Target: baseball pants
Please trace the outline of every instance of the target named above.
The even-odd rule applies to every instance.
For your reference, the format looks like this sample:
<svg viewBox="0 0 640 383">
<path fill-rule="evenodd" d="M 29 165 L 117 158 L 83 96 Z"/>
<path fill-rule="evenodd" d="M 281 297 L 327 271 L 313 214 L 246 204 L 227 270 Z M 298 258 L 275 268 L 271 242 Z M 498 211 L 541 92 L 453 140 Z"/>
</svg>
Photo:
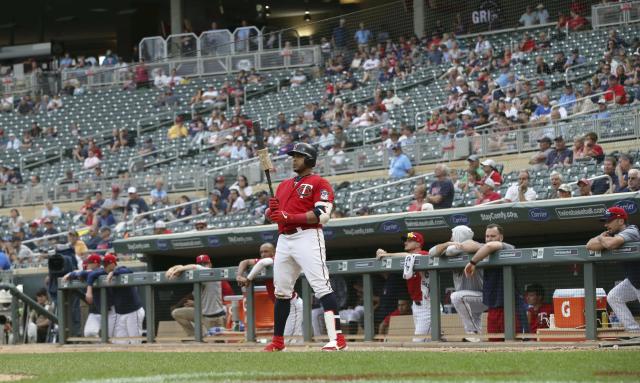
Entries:
<svg viewBox="0 0 640 383">
<path fill-rule="evenodd" d="M 414 301 L 412 305 L 412 312 L 414 324 L 414 335 L 413 342 L 425 342 L 429 340 L 427 336 L 430 332 L 431 323 L 430 300 L 423 299 L 419 305 Z"/>
<path fill-rule="evenodd" d="M 144 309 L 142 307 L 137 310 L 126 314 L 116 314 L 115 320 L 114 333 L 114 338 L 125 337 L 138 337 L 142 335 L 142 326 L 145 315 Z M 141 340 L 114 340 L 113 343 L 136 344 L 141 343 Z"/>
<path fill-rule="evenodd" d="M 98 337 L 100 333 L 101 323 L 101 315 L 97 314 L 89 313 L 87 318 L 85 324 L 83 332 L 85 337 Z M 108 312 L 108 336 L 112 338 L 114 333 L 115 317 L 115 311 L 113 305 Z"/>
<path fill-rule="evenodd" d="M 284 336 L 302 336 L 303 307 L 303 300 L 299 297 L 295 297 L 290 300 L 290 306 L 291 304 L 290 312 L 285 325 Z M 289 342 L 294 343 L 298 340 L 293 339 Z"/>
<path fill-rule="evenodd" d="M 326 261 L 326 250 L 323 233 L 321 229 L 300 230 L 292 235 L 279 234 L 273 268 L 275 292 L 275 297 L 290 298 L 294 291 L 294 286 L 301 272 L 304 272 L 306 278 L 313 290 L 316 298 L 320 298 L 332 292 Z"/>
<path fill-rule="evenodd" d="M 482 328 L 482 324 L 481 317 L 483 312 L 487 310 L 487 306 L 483 304 L 483 293 L 480 291 L 462 290 L 460 291 L 456 291 L 451 294 L 451 301 L 463 323 L 464 329 L 467 334 L 477 334 L 481 332 Z"/>
<path fill-rule="evenodd" d="M 640 325 L 635 320 L 626 303 L 633 301 L 640 300 L 640 289 L 636 289 L 632 283 L 626 277 L 622 282 L 615 286 L 607 295 L 607 302 L 613 310 L 620 322 L 628 332 L 629 331 L 640 332 Z"/>
<path fill-rule="evenodd" d="M 183 329 L 188 337 L 193 337 L 195 334 L 194 322 L 195 320 L 195 311 L 193 307 L 183 307 L 172 310 L 171 314 L 174 319 Z M 203 329 L 203 334 L 205 334 L 208 329 L 212 327 L 225 327 L 225 314 L 217 317 L 210 317 L 202 316 L 201 321 Z"/>
</svg>

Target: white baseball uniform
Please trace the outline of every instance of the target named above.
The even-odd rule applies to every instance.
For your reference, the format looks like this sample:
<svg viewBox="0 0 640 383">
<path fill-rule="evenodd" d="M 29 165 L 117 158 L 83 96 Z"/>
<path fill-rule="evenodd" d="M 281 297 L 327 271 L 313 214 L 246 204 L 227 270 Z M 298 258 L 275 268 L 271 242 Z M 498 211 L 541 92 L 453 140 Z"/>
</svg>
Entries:
<svg viewBox="0 0 640 383">
<path fill-rule="evenodd" d="M 114 337 L 137 337 L 142 336 L 142 327 L 145 315 L 144 308 L 140 307 L 138 310 L 125 314 L 116 314 L 115 316 Z M 114 339 L 112 343 L 138 344 L 142 342 L 139 340 L 120 340 Z"/>
<path fill-rule="evenodd" d="M 420 253 L 412 254 L 408 255 L 405 259 L 405 267 L 403 276 L 407 281 L 407 288 L 412 300 L 412 313 L 414 324 L 414 335 L 413 342 L 425 342 L 429 340 L 427 336 L 430 332 L 431 328 L 431 314 L 430 297 L 429 276 L 424 272 L 413 272 L 413 264 L 416 256 L 429 254 L 421 249 Z"/>
<path fill-rule="evenodd" d="M 640 326 L 635 320 L 626 303 L 631 301 L 640 300 L 640 263 L 638 260 L 631 262 L 625 262 L 623 265 L 625 271 L 626 277 L 623 281 L 614 287 L 607 295 L 607 302 L 627 331 L 640 332 Z M 633 225 L 629 225 L 623 230 L 615 236 L 621 236 L 625 242 L 640 242 L 640 232 L 637 226 Z"/>
<path fill-rule="evenodd" d="M 101 324 L 101 314 L 89 313 L 84 327 L 84 337 L 98 337 L 100 332 Z M 114 334 L 115 318 L 115 311 L 113 306 L 110 306 L 108 313 L 108 336 L 112 338 Z"/>
</svg>

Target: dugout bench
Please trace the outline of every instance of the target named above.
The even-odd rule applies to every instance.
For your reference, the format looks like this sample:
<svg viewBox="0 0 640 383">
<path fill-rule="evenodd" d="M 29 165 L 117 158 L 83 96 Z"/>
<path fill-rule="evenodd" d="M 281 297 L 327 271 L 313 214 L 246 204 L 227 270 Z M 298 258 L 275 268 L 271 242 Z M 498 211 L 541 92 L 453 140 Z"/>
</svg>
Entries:
<svg viewBox="0 0 640 383">
<path fill-rule="evenodd" d="M 500 251 L 480 262 L 478 268 L 499 267 L 503 269 L 505 323 L 504 340 L 516 340 L 515 315 L 515 277 L 514 268 L 518 266 L 580 264 L 583 268 L 584 305 L 585 309 L 585 337 L 589 340 L 598 340 L 596 312 L 596 266 L 601 263 L 640 260 L 640 243 L 630 243 L 614 251 L 590 252 L 583 246 L 567 246 L 528 248 Z M 188 271 L 175 280 L 166 280 L 164 272 L 139 272 L 118 276 L 109 284 L 102 276 L 96 283 L 95 287 L 101 295 L 102 329 L 107 327 L 106 288 L 116 288 L 120 286 L 136 286 L 144 290 L 147 321 L 146 342 L 155 342 L 155 319 L 154 296 L 156 287 L 183 284 L 193 284 L 194 306 L 196 312 L 201 312 L 201 284 L 210 281 L 235 281 L 236 266 L 203 270 Z M 373 297 L 372 274 L 403 271 L 404 258 L 385 258 L 380 260 L 372 259 L 363 259 L 327 262 L 330 273 L 338 275 L 362 275 L 364 306 L 364 341 L 373 341 L 375 337 L 373 310 Z M 429 272 L 431 291 L 431 340 L 441 341 L 441 319 L 440 304 L 443 296 L 440 281 L 442 272 L 464 268 L 471 255 L 465 254 L 454 257 L 417 257 L 413 270 Z M 59 316 L 59 343 L 67 343 L 69 327 L 69 295 L 73 289 L 84 288 L 84 283 L 77 281 L 65 282 L 60 279 L 58 298 Z M 303 277 L 301 296 L 304 302 L 303 333 L 305 341 L 312 341 L 311 314 L 312 290 Z M 256 338 L 254 314 L 254 289 L 252 284 L 246 291 L 246 341 L 253 342 Z M 203 341 L 200 316 L 195 315 L 195 341 Z M 262 271 L 259 279 L 270 277 L 271 269 Z M 108 335 L 104 330 L 101 336 L 101 342 L 109 342 Z"/>
</svg>

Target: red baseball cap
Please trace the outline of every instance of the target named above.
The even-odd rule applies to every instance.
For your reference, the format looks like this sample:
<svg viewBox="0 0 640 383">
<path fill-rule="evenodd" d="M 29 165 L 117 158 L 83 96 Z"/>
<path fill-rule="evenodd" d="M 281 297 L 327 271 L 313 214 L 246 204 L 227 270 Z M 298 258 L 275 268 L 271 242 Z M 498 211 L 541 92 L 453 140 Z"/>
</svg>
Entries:
<svg viewBox="0 0 640 383">
<path fill-rule="evenodd" d="M 82 270 L 87 270 L 88 262 L 89 264 L 88 259 L 86 259 L 82 261 Z"/>
<path fill-rule="evenodd" d="M 613 207 L 607 209 L 607 210 L 603 216 L 600 220 L 602 221 L 611 222 L 612 220 L 619 219 L 619 218 L 625 220 L 623 221 L 627 221 L 628 217 L 628 215 L 626 211 L 622 208 L 617 206 L 613 206 Z"/>
<path fill-rule="evenodd" d="M 208 255 L 204 254 L 203 254 L 196 257 L 196 263 L 199 264 L 207 263 L 211 263 L 210 257 Z"/>
<path fill-rule="evenodd" d="M 424 238 L 422 234 L 418 232 L 410 232 L 405 235 L 402 236 L 403 240 L 406 241 L 410 240 L 418 242 L 421 246 L 422 247 L 424 247 Z"/>
<path fill-rule="evenodd" d="M 543 86 L 545 85 L 545 81 L 543 80 L 539 80 L 537 83 L 538 86 Z"/>
<path fill-rule="evenodd" d="M 580 187 L 580 184 L 588 185 L 589 186 L 591 185 L 591 181 L 587 180 L 589 179 L 583 178 L 581 179 L 577 182 L 578 187 L 579 185 Z"/>
<path fill-rule="evenodd" d="M 98 264 L 99 266 L 100 262 L 101 264 L 102 258 L 99 254 L 95 253 L 91 254 L 91 256 L 90 254 L 86 260 L 87 264 L 91 263 Z"/>
<path fill-rule="evenodd" d="M 108 254 L 106 254 L 103 259 L 103 263 L 105 266 L 109 264 L 117 264 L 117 259 L 115 255 L 110 253 Z"/>
<path fill-rule="evenodd" d="M 112 184 L 111 189 L 113 192 L 120 191 L 120 186 L 118 185 L 113 185 Z"/>
</svg>

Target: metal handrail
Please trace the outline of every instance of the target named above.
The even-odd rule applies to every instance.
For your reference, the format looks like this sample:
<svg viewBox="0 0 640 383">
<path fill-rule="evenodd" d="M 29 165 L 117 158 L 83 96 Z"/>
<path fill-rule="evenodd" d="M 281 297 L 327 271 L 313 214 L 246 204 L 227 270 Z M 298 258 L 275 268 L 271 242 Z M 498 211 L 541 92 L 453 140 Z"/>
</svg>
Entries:
<svg viewBox="0 0 640 383">
<path fill-rule="evenodd" d="M 177 208 L 191 205 L 203 202 L 209 200 L 206 198 L 202 198 L 200 199 L 194 200 L 179 204 L 173 205 L 158 209 L 152 210 L 135 215 L 135 217 L 125 223 L 128 225 L 134 224 L 136 220 L 138 220 L 142 217 L 144 217 L 166 211 L 173 210 Z"/>
<path fill-rule="evenodd" d="M 169 226 L 173 224 L 185 221 L 197 219 L 208 216 L 211 214 L 208 212 L 203 212 L 205 213 L 201 213 L 194 215 L 192 215 L 185 217 L 165 222 L 167 226 Z M 154 227 L 153 225 L 149 225 L 144 227 L 139 228 L 135 228 L 129 233 L 132 235 L 135 233 L 155 228 Z"/>
<path fill-rule="evenodd" d="M 349 211 L 353 211 L 354 195 L 370 192 L 370 191 L 404 183 L 413 181 L 417 179 L 425 179 L 431 177 L 436 173 L 430 172 L 432 173 L 427 173 L 398 180 L 362 189 L 351 192 L 349 202 Z"/>
<path fill-rule="evenodd" d="M 442 104 L 444 105 L 437 106 L 425 111 L 417 112 L 414 119 L 416 129 L 420 126 L 418 117 L 422 115 L 427 115 L 431 114 L 436 110 L 444 108 L 449 104 Z"/>
<path fill-rule="evenodd" d="M 593 94 L 578 98 L 572 103 L 576 104 L 576 105 L 581 101 L 595 97 L 598 97 L 606 94 L 610 92 L 608 91 L 603 91 L 601 92 L 595 93 Z M 553 110 L 562 106 L 570 103 L 566 102 L 565 103 L 553 105 L 551 109 Z M 593 112 L 589 112 L 585 113 L 581 112 L 577 113 L 567 116 L 567 118 L 585 114 L 592 113 Z"/>
<path fill-rule="evenodd" d="M 368 205 L 369 208 L 373 208 L 378 206 L 385 205 L 390 203 L 397 202 L 403 200 L 410 199 L 414 197 L 413 194 L 409 194 L 411 195 L 407 195 L 395 198 L 390 200 L 386 200 L 384 201 L 371 204 Z"/>
<path fill-rule="evenodd" d="M 367 143 L 366 136 L 368 131 L 376 129 L 381 127 L 385 125 L 392 125 L 396 122 L 395 121 L 390 119 L 386 121 L 381 123 L 366 127 L 362 130 L 362 132 L 363 142 L 362 140 L 363 148 Z M 373 140 L 369 141 L 370 142 Z"/>
<path fill-rule="evenodd" d="M 566 84 L 570 84 L 569 77 L 569 72 L 574 70 L 577 69 L 590 66 L 594 66 L 597 65 L 591 62 L 584 62 L 586 63 L 575 65 L 569 66 L 565 71 L 565 76 L 564 74 Z"/>
</svg>

